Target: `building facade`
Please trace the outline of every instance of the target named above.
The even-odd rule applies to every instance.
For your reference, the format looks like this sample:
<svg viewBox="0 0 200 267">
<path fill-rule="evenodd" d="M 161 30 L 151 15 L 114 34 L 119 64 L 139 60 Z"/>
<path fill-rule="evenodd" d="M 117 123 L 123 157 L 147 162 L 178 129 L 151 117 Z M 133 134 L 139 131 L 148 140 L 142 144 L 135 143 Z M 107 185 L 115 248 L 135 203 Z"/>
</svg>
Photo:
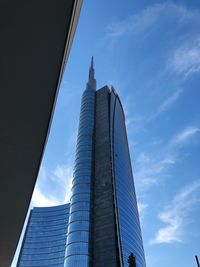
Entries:
<svg viewBox="0 0 200 267">
<path fill-rule="evenodd" d="M 130 157 L 123 108 L 119 98 L 114 88 L 110 89 L 106 86 L 96 91 L 96 82 L 94 75 L 93 58 L 92 60 L 89 72 L 89 79 L 85 90 L 82 97 L 79 127 L 76 151 L 70 212 L 69 215 L 69 223 L 66 248 L 65 267 L 104 267 L 123 267 L 134 266 L 133 261 L 137 267 L 145 267 L 145 260 L 135 191 Z"/>
<path fill-rule="evenodd" d="M 66 236 L 68 224 L 69 208 L 69 204 L 62 205 L 53 207 L 37 207 L 32 210 L 30 214 L 25 234 L 19 259 L 16 267 L 51 267 L 63 267 L 64 263 L 65 248 L 66 240 Z"/>
<path fill-rule="evenodd" d="M 65 250 L 65 254 L 59 254 L 62 259 L 57 264 L 55 261 L 53 267 L 146 267 L 136 197 L 126 130 L 125 119 L 122 105 L 119 97 L 114 89 L 106 86 L 96 91 L 96 82 L 94 75 L 93 58 L 92 60 L 89 72 L 89 79 L 82 97 L 79 126 L 77 141 L 70 206 L 67 206 L 67 214 L 64 218 L 69 218 L 67 231 L 63 228 L 58 234 L 66 239 L 62 252 Z M 35 261 L 38 256 L 36 248 L 31 251 L 26 244 L 34 235 L 29 228 L 34 227 L 33 223 L 36 217 L 36 209 L 31 215 L 21 257 L 20 264 L 24 263 L 28 259 L 27 252 L 28 248 L 32 253 L 37 255 L 31 255 L 31 260 Z M 44 250 L 42 257 L 46 257 L 42 262 L 48 259 L 46 265 L 19 265 L 19 267 L 30 266 L 51 266 L 53 263 L 52 258 L 57 252 L 52 249 L 52 252 Z M 41 228 L 41 233 L 38 232 L 36 239 L 46 240 L 45 232 Z M 60 214 L 55 213 L 55 222 Z"/>
</svg>

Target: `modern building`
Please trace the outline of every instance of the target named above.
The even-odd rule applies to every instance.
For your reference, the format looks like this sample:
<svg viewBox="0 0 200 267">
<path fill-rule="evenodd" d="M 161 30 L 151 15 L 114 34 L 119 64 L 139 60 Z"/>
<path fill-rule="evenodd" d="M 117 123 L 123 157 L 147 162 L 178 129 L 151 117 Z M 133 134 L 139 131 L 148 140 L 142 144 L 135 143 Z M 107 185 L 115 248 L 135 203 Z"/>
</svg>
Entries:
<svg viewBox="0 0 200 267">
<path fill-rule="evenodd" d="M 106 86 L 96 91 L 96 82 L 94 75 L 93 58 L 92 60 L 89 72 L 89 79 L 85 91 L 83 92 L 82 99 L 78 134 L 73 179 L 71 200 L 69 214 L 64 265 L 66 267 L 145 267 L 145 260 L 135 190 L 128 144 L 124 114 L 121 102 L 115 90 Z M 25 260 L 24 252 L 22 250 L 21 261 Z M 29 265 L 20 265 L 20 267 L 24 267 Z M 43 266 L 41 265 L 31 265 L 34 266 Z M 29 223 L 33 220 L 33 216 Z M 46 256 L 50 257 L 50 253 Z"/>
<path fill-rule="evenodd" d="M 131 260 L 132 254 L 136 262 L 136 267 L 145 267 L 145 260 L 135 191 L 128 144 L 124 114 L 122 105 L 116 91 L 112 88 L 111 90 L 106 86 L 96 91 L 96 82 L 94 75 L 93 58 L 92 60 L 89 72 L 89 78 L 86 89 L 83 93 L 81 107 L 73 181 L 66 251 L 65 267 L 86 267 L 90 266 L 95 267 L 119 267 L 134 266 Z"/>
<path fill-rule="evenodd" d="M 37 207 L 32 209 L 29 218 L 23 243 L 21 253 L 16 267 L 30 267 L 39 266 L 41 267 L 46 266 L 63 267 L 64 265 L 65 248 L 66 242 L 66 236 L 68 224 L 69 210 L 69 204 L 62 205 L 53 207 Z"/>
</svg>

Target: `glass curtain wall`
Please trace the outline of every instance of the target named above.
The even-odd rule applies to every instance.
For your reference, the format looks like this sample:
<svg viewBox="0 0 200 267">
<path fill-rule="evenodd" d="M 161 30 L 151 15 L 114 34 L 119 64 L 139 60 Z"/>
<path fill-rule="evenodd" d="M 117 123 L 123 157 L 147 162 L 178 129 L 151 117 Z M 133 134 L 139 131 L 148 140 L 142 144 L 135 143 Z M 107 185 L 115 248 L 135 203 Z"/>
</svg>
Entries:
<svg viewBox="0 0 200 267">
<path fill-rule="evenodd" d="M 93 143 L 94 127 L 95 93 L 95 89 L 88 87 L 84 92 L 82 97 L 80 117 L 78 136 L 77 142 L 75 164 L 73 177 L 73 181 L 71 203 L 70 215 L 69 220 L 69 226 L 67 238 L 66 254 L 66 258 L 65 265 L 67 267 L 88 267 L 90 260 L 90 247 L 89 249 L 91 228 L 90 224 L 91 196 L 92 195 L 91 188 L 92 177 L 93 159 Z"/>
<path fill-rule="evenodd" d="M 129 267 L 129 257 L 133 254 L 136 259 L 136 267 L 146 267 L 145 262 L 142 238 L 141 233 L 138 210 L 133 178 L 131 163 L 128 145 L 124 114 L 122 106 L 119 98 L 116 93 L 112 89 L 111 96 L 111 124 L 110 128 L 111 130 L 113 171 L 114 181 L 115 200 L 117 220 L 118 230 L 119 244 L 121 256 L 121 260 L 124 267 Z"/>
<path fill-rule="evenodd" d="M 36 207 L 31 211 L 23 243 L 18 262 L 17 267 L 40 267 L 44 266 L 53 267 L 63 267 L 64 265 L 65 247 L 69 213 L 69 204 L 65 204 L 67 205 L 63 205 L 52 207 Z"/>
</svg>

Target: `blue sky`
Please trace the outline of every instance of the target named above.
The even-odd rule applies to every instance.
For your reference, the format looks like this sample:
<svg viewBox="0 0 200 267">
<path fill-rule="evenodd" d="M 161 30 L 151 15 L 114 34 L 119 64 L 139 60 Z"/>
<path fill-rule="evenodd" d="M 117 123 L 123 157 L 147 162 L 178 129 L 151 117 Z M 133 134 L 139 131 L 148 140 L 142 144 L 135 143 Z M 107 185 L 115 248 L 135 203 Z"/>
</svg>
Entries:
<svg viewBox="0 0 200 267">
<path fill-rule="evenodd" d="M 104 85 L 113 85 L 119 94 L 124 106 L 136 189 L 140 213 L 147 267 L 180 267 L 195 266 L 194 255 L 200 255 L 200 234 L 199 230 L 200 220 L 200 167 L 199 163 L 200 153 L 200 87 L 200 1 L 153 1 L 147 0 L 139 1 L 117 0 L 85 1 L 83 5 L 71 52 L 63 78 L 58 98 L 50 134 L 33 197 L 32 205 L 44 206 L 61 204 L 69 200 L 70 190 L 78 124 L 81 96 L 86 84 L 91 56 L 94 55 L 97 84 L 98 89 Z"/>
</svg>

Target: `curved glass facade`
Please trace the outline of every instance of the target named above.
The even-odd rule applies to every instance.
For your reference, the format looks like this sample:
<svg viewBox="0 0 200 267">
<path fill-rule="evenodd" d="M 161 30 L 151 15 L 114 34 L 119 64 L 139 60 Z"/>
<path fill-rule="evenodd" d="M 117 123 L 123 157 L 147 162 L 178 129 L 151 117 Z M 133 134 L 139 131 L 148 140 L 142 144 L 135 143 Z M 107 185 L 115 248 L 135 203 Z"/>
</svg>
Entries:
<svg viewBox="0 0 200 267">
<path fill-rule="evenodd" d="M 145 267 L 145 260 L 135 191 L 130 157 L 123 109 L 119 98 L 113 89 L 112 91 L 106 86 L 96 91 L 96 82 L 94 78 L 93 60 L 92 59 L 87 86 L 82 96 L 79 126 L 74 167 L 70 208 L 66 205 L 56 207 L 42 208 L 34 208 L 31 214 L 19 262 L 18 267 L 33 266 L 64 267 L 131 267 L 130 262 L 136 262 L 136 267 Z"/>
<path fill-rule="evenodd" d="M 128 259 L 132 252 L 136 259 L 136 267 L 145 267 L 145 261 L 142 238 L 141 233 L 137 203 L 135 191 L 130 157 L 127 138 L 124 114 L 122 106 L 120 100 L 113 90 L 111 93 L 110 108 L 110 121 L 111 139 L 112 153 L 114 185 L 115 197 L 116 215 L 118 230 L 118 239 L 120 251 L 121 261 L 122 266 L 127 267 L 129 266 Z"/>
<path fill-rule="evenodd" d="M 77 142 L 76 154 L 74 170 L 71 203 L 67 239 L 65 265 L 67 267 L 88 267 L 91 260 L 90 249 L 91 225 L 90 221 L 91 211 L 92 182 L 93 168 L 93 145 L 94 125 L 95 103 L 95 90 L 88 85 L 82 96 L 80 118 Z"/>
<path fill-rule="evenodd" d="M 69 204 L 65 204 L 67 205 L 63 205 L 52 207 L 36 207 L 31 211 L 25 235 L 21 251 L 19 260 L 17 266 L 20 267 L 59 267 L 63 267 L 64 265 L 65 248 L 66 240 L 67 229 L 69 216 Z"/>
</svg>

